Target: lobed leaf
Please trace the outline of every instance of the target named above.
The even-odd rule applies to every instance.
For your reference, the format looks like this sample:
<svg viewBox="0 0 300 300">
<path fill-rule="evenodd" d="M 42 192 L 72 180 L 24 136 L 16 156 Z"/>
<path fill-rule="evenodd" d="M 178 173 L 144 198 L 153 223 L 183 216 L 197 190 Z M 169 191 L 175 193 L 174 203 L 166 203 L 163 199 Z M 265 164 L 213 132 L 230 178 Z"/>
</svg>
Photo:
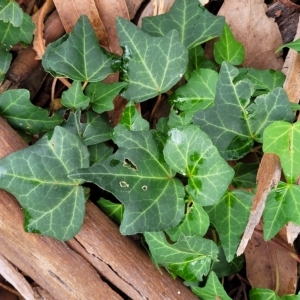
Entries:
<svg viewBox="0 0 300 300">
<path fill-rule="evenodd" d="M 1 20 L 6 23 L 10 23 L 15 27 L 20 27 L 23 21 L 23 16 L 24 14 L 21 8 L 17 2 L 9 0 L 1 0 L 0 3 L 0 20 Z"/>
<path fill-rule="evenodd" d="M 257 187 L 256 186 L 256 182 L 257 172 L 259 167 L 259 163 L 243 164 L 245 163 L 239 162 L 234 167 L 235 174 L 233 180 L 232 179 L 232 184 L 234 188 L 244 188 L 248 189 Z"/>
<path fill-rule="evenodd" d="M 97 203 L 101 209 L 105 212 L 106 215 L 112 219 L 118 224 L 120 224 L 122 220 L 124 212 L 124 207 L 122 204 L 118 203 L 114 203 L 110 201 L 103 198 L 99 198 L 101 199 L 97 201 Z"/>
<path fill-rule="evenodd" d="M 278 296 L 275 291 L 269 289 L 263 288 L 254 288 L 250 290 L 249 294 L 250 300 L 278 300 L 283 299 Z"/>
</svg>

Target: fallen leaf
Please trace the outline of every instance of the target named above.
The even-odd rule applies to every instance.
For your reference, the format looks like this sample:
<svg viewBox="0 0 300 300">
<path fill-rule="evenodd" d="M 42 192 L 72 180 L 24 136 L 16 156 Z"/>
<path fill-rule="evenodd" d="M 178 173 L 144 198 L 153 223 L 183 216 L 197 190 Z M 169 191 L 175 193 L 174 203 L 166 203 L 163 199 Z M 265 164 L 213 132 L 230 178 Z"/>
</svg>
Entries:
<svg viewBox="0 0 300 300">
<path fill-rule="evenodd" d="M 275 51 L 282 43 L 281 35 L 274 19 L 266 17 L 266 6 L 262 0 L 237 1 L 235 0 L 225 0 L 218 14 L 225 16 L 226 22 L 230 27 L 236 40 L 243 44 L 245 48 L 245 60 L 242 66 L 249 67 L 253 67 L 259 69 L 268 69 L 281 70 L 283 63 L 280 52 L 275 54 Z"/>
</svg>

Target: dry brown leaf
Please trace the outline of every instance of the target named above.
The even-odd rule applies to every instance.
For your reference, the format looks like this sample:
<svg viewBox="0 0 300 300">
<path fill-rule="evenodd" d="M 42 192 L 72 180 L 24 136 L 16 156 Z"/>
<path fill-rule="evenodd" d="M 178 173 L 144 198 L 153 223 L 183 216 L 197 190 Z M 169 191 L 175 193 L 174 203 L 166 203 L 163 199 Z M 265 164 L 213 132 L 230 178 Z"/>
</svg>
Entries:
<svg viewBox="0 0 300 300">
<path fill-rule="evenodd" d="M 127 6 L 130 17 L 130 19 L 133 19 L 143 3 L 144 2 L 148 0 L 125 0 L 126 2 L 126 6 Z"/>
<path fill-rule="evenodd" d="M 259 222 L 261 218 L 265 205 L 266 199 L 272 187 L 276 187 L 280 179 L 281 173 L 281 168 L 279 158 L 277 155 L 269 153 L 263 155 L 257 176 L 257 189 L 255 194 L 251 211 L 248 223 L 239 246 L 237 250 L 237 255 L 241 255 L 244 252 L 249 240 L 250 240 L 256 226 Z"/>
<path fill-rule="evenodd" d="M 252 0 L 246 1 L 238 0 L 225 0 L 218 14 L 225 16 L 226 21 L 229 25 L 236 39 L 245 46 L 245 60 L 243 66 L 247 67 L 251 67 L 259 69 L 269 69 L 280 70 L 282 69 L 283 61 L 279 53 L 275 53 L 276 50 L 282 43 L 281 35 L 277 25 L 273 19 L 266 16 L 266 6 L 263 0 Z"/>
<path fill-rule="evenodd" d="M 286 240 L 286 230 L 282 229 L 275 237 L 272 241 L 264 241 L 260 225 L 255 231 L 245 251 L 245 255 L 247 270 L 247 276 L 252 288 L 260 287 L 261 288 L 266 288 L 274 290 L 281 296 L 285 294 L 294 294 L 296 290 L 297 278 L 297 261 L 292 256 L 295 252 L 292 246 L 289 245 Z"/>
</svg>

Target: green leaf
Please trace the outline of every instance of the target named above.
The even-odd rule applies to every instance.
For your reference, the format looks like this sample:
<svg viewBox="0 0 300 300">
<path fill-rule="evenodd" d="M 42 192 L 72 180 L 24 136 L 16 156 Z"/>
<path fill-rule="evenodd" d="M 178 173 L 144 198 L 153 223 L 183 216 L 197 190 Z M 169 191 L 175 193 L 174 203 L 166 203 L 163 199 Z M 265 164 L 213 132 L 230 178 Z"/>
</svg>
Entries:
<svg viewBox="0 0 300 300">
<path fill-rule="evenodd" d="M 247 191 L 241 190 L 236 190 L 232 191 L 227 191 L 224 195 L 220 201 L 213 206 L 205 208 L 210 218 L 210 222 L 214 225 L 218 232 L 227 261 L 230 262 L 234 257 L 239 244 L 241 239 L 242 234 L 245 230 L 248 220 L 252 203 L 253 195 Z"/>
<path fill-rule="evenodd" d="M 87 149 L 77 136 L 60 127 L 56 127 L 52 135 L 49 133 L 32 146 L 11 154 L 0 160 L 0 188 L 4 189 L 14 195 L 24 210 L 25 216 L 25 229 L 29 232 L 35 232 L 54 237 L 60 240 L 67 240 L 73 237 L 79 230 L 83 222 L 85 207 L 85 202 L 83 189 L 80 185 L 82 181 L 68 178 L 68 173 L 79 167 L 87 167 L 89 164 L 89 155 Z"/>
<path fill-rule="evenodd" d="M 135 131 L 149 130 L 150 126 L 149 122 L 142 118 L 141 113 L 137 111 L 137 110 L 134 103 L 133 102 L 129 102 L 123 111 L 122 116 L 117 126 L 124 128 L 128 130 Z"/>
<path fill-rule="evenodd" d="M 106 215 L 112 219 L 118 224 L 120 224 L 122 220 L 124 212 L 124 207 L 123 205 L 118 203 L 114 203 L 110 201 L 103 198 L 100 198 L 100 199 L 97 203 L 101 209 L 105 212 Z"/>
<path fill-rule="evenodd" d="M 285 92 L 282 88 L 276 88 L 268 94 L 257 97 L 253 103 L 250 99 L 254 91 L 254 85 L 247 79 L 234 83 L 234 79 L 238 74 L 238 69 L 234 67 L 227 62 L 223 62 L 221 68 L 217 88 L 214 106 L 203 111 L 197 112 L 194 116 L 194 123 L 200 125 L 201 129 L 208 134 L 218 149 L 220 153 L 226 160 L 231 159 L 237 159 L 242 157 L 250 151 L 253 145 L 254 141 L 262 142 L 262 135 L 265 128 L 271 123 L 278 120 L 283 120 L 292 121 L 294 117 L 290 107 L 288 98 Z"/>
<path fill-rule="evenodd" d="M 114 107 L 113 102 L 114 98 L 118 95 L 121 90 L 127 86 L 127 82 L 119 82 L 108 84 L 107 84 L 100 82 L 93 82 L 95 83 L 90 83 L 86 88 L 84 92 L 91 100 L 91 106 L 93 110 L 99 114 L 113 109 Z"/>
<path fill-rule="evenodd" d="M 144 235 L 150 250 L 152 258 L 157 264 L 166 268 L 173 273 L 174 273 L 181 277 L 187 281 L 202 281 L 202 277 L 208 273 L 210 268 L 211 262 L 217 260 L 218 247 L 210 240 L 195 236 L 187 236 L 181 235 L 176 243 L 171 244 L 167 241 L 163 232 L 146 232 Z"/>
<path fill-rule="evenodd" d="M 117 152 L 104 161 L 95 164 L 87 169 L 80 169 L 71 173 L 71 178 L 81 178 L 89 182 L 93 182 L 103 189 L 108 191 L 115 195 L 125 206 L 124 217 L 120 229 L 123 235 L 134 234 L 138 232 L 166 230 L 179 224 L 184 214 L 184 189 L 182 184 L 178 179 L 174 178 L 175 172 L 165 163 L 162 152 L 164 140 L 164 136 L 154 131 L 131 131 L 123 130 L 118 133 L 116 129 L 113 138 L 119 148 Z"/>
<path fill-rule="evenodd" d="M 300 300 L 300 294 L 299 291 L 297 295 L 285 295 L 281 297 L 281 300 Z"/>
<path fill-rule="evenodd" d="M 276 293 L 275 291 L 263 288 L 253 288 L 255 289 L 251 289 L 249 294 L 250 300 L 280 300 L 280 298 Z"/>
<path fill-rule="evenodd" d="M 98 41 L 93 28 L 87 16 L 82 15 L 78 20 L 70 34 L 61 38 L 54 43 L 48 45 L 42 61 L 45 70 L 55 75 L 65 76 L 75 80 L 93 82 L 101 81 L 103 79 L 109 74 L 113 72 L 110 66 L 111 62 L 107 55 L 104 52 L 99 45 Z"/>
<path fill-rule="evenodd" d="M 172 128 L 184 125 L 189 125 L 192 123 L 193 113 L 192 111 L 186 111 L 180 112 L 173 107 L 175 106 L 172 106 L 170 112 L 167 122 L 167 126 L 168 128 L 165 133 L 167 134 L 170 128 Z M 159 121 L 161 120 L 160 118 Z"/>
<path fill-rule="evenodd" d="M 292 42 L 285 44 L 281 45 L 276 51 L 276 53 L 280 51 L 281 50 L 286 47 L 297 51 L 299 52 L 300 50 L 300 39 L 296 39 L 298 40 L 295 40 Z"/>
<path fill-rule="evenodd" d="M 106 146 L 105 143 L 100 143 L 98 144 L 92 145 L 88 147 L 88 148 L 90 155 L 90 163 L 91 165 L 102 160 L 104 160 L 110 156 L 113 152 L 113 148 L 111 147 Z"/>
<path fill-rule="evenodd" d="M 218 75 L 215 71 L 208 69 L 197 69 L 192 73 L 190 78 L 188 82 L 183 86 L 178 88 L 175 92 L 169 99 L 170 103 L 178 109 L 182 111 L 187 111 L 190 113 L 194 113 L 198 111 L 209 107 L 213 105 L 216 92 L 216 87 L 218 79 Z"/>
<path fill-rule="evenodd" d="M 233 171 L 229 166 L 225 160 L 221 158 L 216 148 L 212 143 L 208 136 L 195 125 L 175 127 L 169 131 L 168 136 L 169 136 L 164 150 L 164 156 L 167 163 L 177 172 L 188 177 L 188 184 L 186 189 L 196 203 L 203 205 L 211 205 L 217 202 L 222 196 L 228 187 L 233 177 Z"/>
<path fill-rule="evenodd" d="M 6 51 L 0 47 L 0 58 L 1 56 L 0 63 L 0 84 L 3 81 L 4 77 L 10 66 L 10 65 L 12 58 L 12 54 Z"/>
<path fill-rule="evenodd" d="M 283 121 L 279 121 L 271 124 L 265 131 L 263 141 L 263 151 L 266 153 L 274 153 L 279 156 L 282 168 L 288 183 L 295 183 L 300 173 L 300 162 L 299 158 L 300 152 L 300 123 L 291 124 Z"/>
<path fill-rule="evenodd" d="M 73 82 L 70 88 L 62 93 L 61 101 L 62 105 L 70 109 L 74 110 L 78 109 L 83 110 L 87 108 L 89 104 L 90 100 L 90 98 L 84 95 L 82 91 L 81 81 L 73 81 Z"/>
<path fill-rule="evenodd" d="M 256 178 L 259 165 L 259 163 L 258 163 L 245 164 L 241 162 L 234 166 L 235 175 L 232 181 L 232 184 L 234 188 L 244 188 L 248 189 L 257 187 L 256 186 Z"/>
<path fill-rule="evenodd" d="M 230 300 L 232 299 L 228 296 L 219 280 L 214 272 L 211 272 L 208 277 L 208 279 L 204 288 L 196 287 L 192 287 L 192 291 L 199 297 L 203 300 L 221 299 L 224 300 Z"/>
<path fill-rule="evenodd" d="M 31 103 L 29 98 L 30 96 L 28 90 L 20 89 L 15 90 L 8 90 L 0 95 L 0 112 L 1 116 L 7 120 L 11 126 L 18 130 L 22 130 L 31 134 L 36 134 L 47 131 L 51 130 L 56 126 L 62 123 L 63 121 L 62 117 L 58 115 L 54 115 L 51 117 L 48 116 L 48 111 L 39 107 L 35 106 Z"/>
<path fill-rule="evenodd" d="M 207 232 L 209 225 L 209 218 L 202 206 L 192 202 L 187 206 L 187 211 L 185 215 L 180 224 L 173 228 L 169 229 L 166 231 L 168 235 L 172 241 L 177 241 L 180 235 L 182 234 L 186 236 L 198 236 L 202 237 Z"/>
<path fill-rule="evenodd" d="M 243 45 L 237 41 L 236 41 L 228 24 L 225 24 L 222 35 L 221 36 L 219 40 L 214 45 L 214 57 L 216 61 L 218 64 L 222 64 L 223 61 L 227 61 L 233 65 L 239 65 L 243 63 L 245 56 L 245 51 Z"/>
<path fill-rule="evenodd" d="M 147 100 L 167 91 L 178 82 L 185 72 L 188 60 L 188 54 L 186 49 L 180 42 L 178 34 L 174 29 L 164 37 L 152 37 L 147 34 L 130 22 L 121 18 L 117 18 L 117 26 L 120 43 L 124 51 L 122 61 L 123 79 L 130 84 L 127 89 L 121 95 L 128 100 L 139 102 Z"/>
<path fill-rule="evenodd" d="M 297 185 L 280 182 L 276 189 L 272 190 L 267 197 L 266 206 L 263 213 L 264 227 L 264 236 L 265 240 L 269 240 L 277 234 L 281 228 L 289 222 L 292 222 L 300 226 L 300 206 L 299 202 L 300 192 L 300 186 Z"/>
<path fill-rule="evenodd" d="M 249 79 L 255 86 L 255 91 L 253 95 L 257 96 L 261 94 L 265 94 L 270 92 L 277 87 L 283 87 L 284 82 L 286 77 L 282 72 L 273 70 L 258 70 L 251 68 L 241 68 L 243 69 L 239 69 L 240 74 L 236 77 L 236 81 L 237 80 Z"/>
<path fill-rule="evenodd" d="M 168 13 L 152 17 L 143 18 L 142 29 L 149 34 L 156 36 L 165 36 L 170 30 L 175 29 L 179 32 L 181 43 L 187 48 L 190 49 L 199 44 L 201 44 L 216 37 L 221 35 L 225 22 L 224 17 L 216 16 L 212 14 L 201 5 L 198 0 L 176 0 Z"/>
<path fill-rule="evenodd" d="M 4 47 L 5 45 L 6 50 L 10 50 L 12 46 L 19 42 L 23 42 L 27 44 L 31 43 L 33 35 L 33 31 L 35 26 L 32 21 L 29 15 L 25 14 L 24 13 L 23 20 L 23 21 L 20 27 L 15 27 L 10 23 L 6 23 L 2 21 L 0 21 L 0 45 L 1 43 Z"/>
<path fill-rule="evenodd" d="M 20 27 L 23 21 L 23 16 L 24 14 L 21 8 L 17 2 L 10 0 L 1 0 L 0 3 L 0 20 L 1 20 L 6 23 L 10 23 L 15 27 Z"/>
</svg>

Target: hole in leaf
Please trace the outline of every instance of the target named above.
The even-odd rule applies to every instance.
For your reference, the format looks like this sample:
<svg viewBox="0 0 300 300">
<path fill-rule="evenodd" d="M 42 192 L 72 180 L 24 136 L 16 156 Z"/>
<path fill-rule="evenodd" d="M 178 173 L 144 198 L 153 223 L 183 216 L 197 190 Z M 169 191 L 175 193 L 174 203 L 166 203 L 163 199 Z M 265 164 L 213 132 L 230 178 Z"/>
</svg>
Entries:
<svg viewBox="0 0 300 300">
<path fill-rule="evenodd" d="M 131 160 L 126 158 L 124 161 L 124 162 L 123 166 L 133 170 L 136 171 L 137 171 L 137 167 L 136 166 Z"/>
<path fill-rule="evenodd" d="M 119 183 L 120 187 L 126 188 L 124 187 L 129 187 L 129 184 L 124 181 L 120 181 Z"/>
</svg>

